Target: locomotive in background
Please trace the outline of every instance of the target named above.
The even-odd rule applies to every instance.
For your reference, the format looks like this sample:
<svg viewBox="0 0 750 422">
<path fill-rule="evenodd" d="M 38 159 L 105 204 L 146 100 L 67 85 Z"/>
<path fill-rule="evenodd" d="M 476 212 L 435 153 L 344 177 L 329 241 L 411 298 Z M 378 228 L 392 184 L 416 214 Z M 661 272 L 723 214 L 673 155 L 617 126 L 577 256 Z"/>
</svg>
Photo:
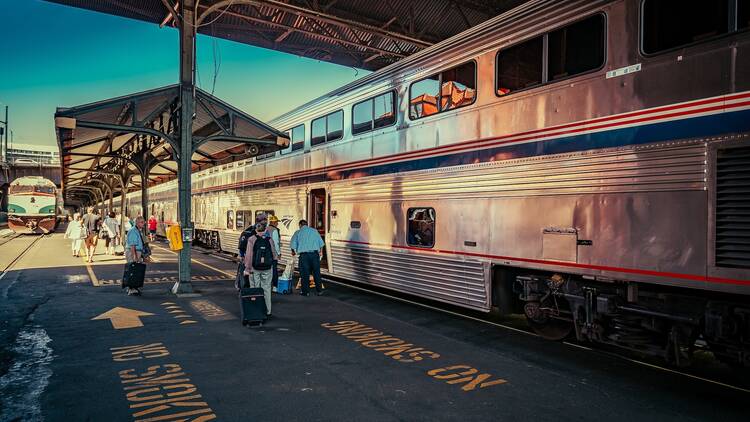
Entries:
<svg viewBox="0 0 750 422">
<path fill-rule="evenodd" d="M 15 232 L 26 234 L 43 234 L 53 232 L 57 225 L 57 218 L 62 203 L 59 191 L 53 182 L 40 176 L 29 176 L 16 179 L 10 185 L 8 191 L 8 227 Z"/>
</svg>

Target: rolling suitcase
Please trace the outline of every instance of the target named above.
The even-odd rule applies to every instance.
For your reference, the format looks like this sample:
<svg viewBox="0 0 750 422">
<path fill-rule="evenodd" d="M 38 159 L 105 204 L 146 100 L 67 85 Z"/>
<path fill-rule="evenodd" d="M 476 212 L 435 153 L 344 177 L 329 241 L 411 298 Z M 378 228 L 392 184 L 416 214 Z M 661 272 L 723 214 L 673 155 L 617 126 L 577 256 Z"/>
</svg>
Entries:
<svg viewBox="0 0 750 422">
<path fill-rule="evenodd" d="M 146 264 L 134 262 L 126 264 L 123 276 L 122 284 L 122 288 L 126 288 L 140 289 L 143 287 L 145 278 Z"/>
<path fill-rule="evenodd" d="M 260 325 L 266 320 L 266 308 L 263 289 L 261 288 L 241 288 L 240 294 L 241 319 L 243 326 L 249 324 L 253 325 L 254 324 Z"/>
</svg>

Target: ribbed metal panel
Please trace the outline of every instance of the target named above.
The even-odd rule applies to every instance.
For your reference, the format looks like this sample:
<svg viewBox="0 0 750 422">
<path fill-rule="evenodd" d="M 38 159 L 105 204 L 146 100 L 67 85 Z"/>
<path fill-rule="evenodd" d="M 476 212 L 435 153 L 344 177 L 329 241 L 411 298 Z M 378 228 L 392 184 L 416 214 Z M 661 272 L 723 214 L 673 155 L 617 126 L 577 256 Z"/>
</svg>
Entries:
<svg viewBox="0 0 750 422">
<path fill-rule="evenodd" d="M 548 195 L 614 192 L 635 192 L 677 190 L 705 190 L 705 145 L 699 142 L 655 146 L 589 151 L 580 153 L 495 162 L 383 176 L 343 184 L 331 193 L 336 201 L 376 201 L 402 199 L 455 198 Z"/>
<path fill-rule="evenodd" d="M 487 294 L 482 263 L 474 260 L 458 260 L 443 256 L 412 253 L 404 251 L 367 248 L 349 245 L 333 244 L 330 248 L 334 274 L 354 281 L 378 285 L 403 292 L 471 308 L 487 310 Z"/>
<path fill-rule="evenodd" d="M 715 256 L 716 266 L 731 268 L 750 268 L 750 147 L 721 149 L 717 152 L 716 175 L 716 233 Z"/>
</svg>

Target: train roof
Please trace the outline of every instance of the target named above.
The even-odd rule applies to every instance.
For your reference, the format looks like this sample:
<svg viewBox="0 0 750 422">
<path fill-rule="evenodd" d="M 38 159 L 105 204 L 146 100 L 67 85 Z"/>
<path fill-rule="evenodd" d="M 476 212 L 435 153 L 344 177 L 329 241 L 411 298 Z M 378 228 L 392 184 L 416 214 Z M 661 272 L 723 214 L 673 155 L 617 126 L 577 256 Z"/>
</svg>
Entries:
<svg viewBox="0 0 750 422">
<path fill-rule="evenodd" d="M 530 26 L 548 26 L 551 19 L 562 21 L 561 16 L 571 16 L 567 13 L 556 13 L 564 7 L 569 10 L 575 10 L 574 17 L 579 17 L 580 8 L 591 10 L 614 0 L 531 0 L 465 31 L 457 34 L 408 57 L 345 85 L 278 116 L 269 121 L 272 126 L 285 129 L 295 122 L 296 117 L 306 112 L 314 111 L 316 107 L 336 98 L 374 84 L 393 82 L 402 77 L 426 71 L 446 63 L 446 54 L 461 57 L 479 52 L 487 48 L 487 44 L 500 42 L 510 34 L 514 35 L 524 29 L 523 33 L 514 38 L 512 42 L 528 35 Z M 464 48 L 473 42 L 475 48 Z"/>
<path fill-rule="evenodd" d="M 56 187 L 56 185 L 50 180 L 40 176 L 26 176 L 15 179 L 11 183 L 11 185 L 25 185 L 46 186 L 51 186 Z"/>
</svg>

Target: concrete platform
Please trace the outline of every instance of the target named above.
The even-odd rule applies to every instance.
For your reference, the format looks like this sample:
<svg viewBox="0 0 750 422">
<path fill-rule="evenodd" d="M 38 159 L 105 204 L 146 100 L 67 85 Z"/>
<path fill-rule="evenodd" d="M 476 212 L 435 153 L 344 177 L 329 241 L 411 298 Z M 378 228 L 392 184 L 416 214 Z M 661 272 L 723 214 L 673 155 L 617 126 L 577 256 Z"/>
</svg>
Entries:
<svg viewBox="0 0 750 422">
<path fill-rule="evenodd" d="M 126 296 L 119 288 L 123 259 L 98 254 L 92 266 L 70 256 L 69 243 L 56 233 L 37 242 L 0 280 L 0 311 L 3 315 L 0 357 L 0 420 L 99 421 L 231 420 L 299 421 L 536 420 L 746 420 L 748 393 L 621 360 L 603 354 L 537 338 L 330 284 L 324 296 L 274 295 L 272 320 L 261 328 L 243 328 L 238 318 L 238 301 L 233 285 L 234 263 L 195 252 L 193 266 L 199 297 L 177 298 L 168 292 L 176 275 L 176 255 L 162 246 L 155 247 L 155 261 L 149 268 L 143 296 Z"/>
</svg>

